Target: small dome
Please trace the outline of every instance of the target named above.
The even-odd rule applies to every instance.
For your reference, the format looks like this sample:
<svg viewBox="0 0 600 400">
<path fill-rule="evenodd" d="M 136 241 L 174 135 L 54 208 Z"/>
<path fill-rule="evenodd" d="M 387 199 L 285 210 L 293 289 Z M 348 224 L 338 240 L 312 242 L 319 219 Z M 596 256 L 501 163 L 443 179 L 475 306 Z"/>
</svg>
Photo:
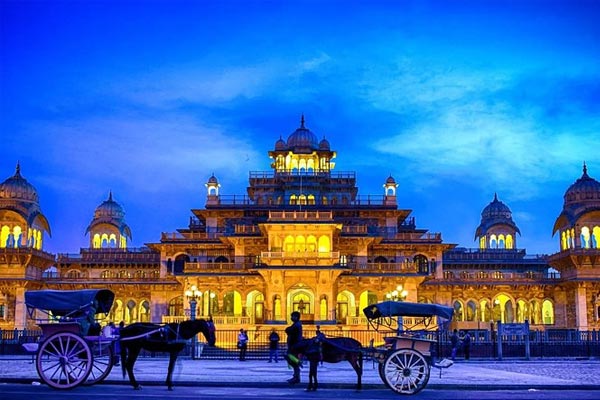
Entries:
<svg viewBox="0 0 600 400">
<path fill-rule="evenodd" d="M 553 230 L 553 234 L 565 227 L 573 227 L 581 216 L 589 212 L 596 211 L 600 211 L 600 183 L 588 175 L 586 163 L 583 163 L 583 175 L 573 183 L 567 190 L 564 195 L 564 201 L 563 210 L 555 222 Z"/>
<path fill-rule="evenodd" d="M 304 149 L 315 150 L 319 149 L 318 140 L 315 134 L 305 127 L 304 122 L 304 117 L 302 114 L 301 122 L 301 126 L 288 137 L 287 143 L 287 147 L 293 150 L 298 149 Z"/>
<path fill-rule="evenodd" d="M 106 218 L 123 219 L 125 214 L 121 206 L 116 202 L 112 198 L 112 192 L 109 193 L 109 198 L 97 207 L 94 214 L 94 219 L 101 218 Z"/>
<path fill-rule="evenodd" d="M 5 180 L 0 186 L 0 199 L 10 199 L 23 200 L 38 203 L 39 199 L 36 189 L 21 176 L 20 171 L 20 164 L 17 163 L 15 175 Z"/>
<path fill-rule="evenodd" d="M 329 151 L 330 149 L 330 145 L 329 141 L 324 138 L 320 141 L 319 146 L 319 150 L 324 150 Z"/>
<path fill-rule="evenodd" d="M 387 184 L 396 184 L 396 182 L 394 178 L 391 175 L 387 178 L 386 183 Z"/>
<path fill-rule="evenodd" d="M 218 184 L 218 181 L 214 174 L 214 172 L 208 180 L 208 183 L 213 184 Z"/>
<path fill-rule="evenodd" d="M 493 201 L 484 208 L 481 214 L 481 222 L 479 226 L 476 230 L 475 237 L 476 238 L 486 235 L 486 234 L 490 228 L 496 225 L 506 225 L 514 229 L 515 233 L 520 233 L 519 229 L 514 222 L 512 218 L 512 213 L 509 207 L 504 204 L 503 202 L 498 200 L 497 195 L 495 193 Z"/>
<path fill-rule="evenodd" d="M 567 206 L 589 200 L 600 201 L 600 182 L 599 182 L 592 178 L 587 173 L 587 167 L 584 162 L 583 169 L 583 173 L 581 177 L 566 190 L 564 197 L 564 206 L 567 207 Z"/>
<path fill-rule="evenodd" d="M 280 137 L 275 144 L 275 150 L 278 151 L 285 150 L 287 146 L 286 147 L 286 142 Z"/>
<path fill-rule="evenodd" d="M 120 205 L 112 199 L 112 192 L 109 192 L 109 198 L 101 203 L 95 210 L 94 217 L 92 221 L 86 230 L 86 234 L 95 230 L 99 226 L 105 224 L 111 225 L 117 228 L 120 234 L 131 239 L 132 237 L 131 231 L 128 225 L 124 221 L 125 213 Z"/>
</svg>

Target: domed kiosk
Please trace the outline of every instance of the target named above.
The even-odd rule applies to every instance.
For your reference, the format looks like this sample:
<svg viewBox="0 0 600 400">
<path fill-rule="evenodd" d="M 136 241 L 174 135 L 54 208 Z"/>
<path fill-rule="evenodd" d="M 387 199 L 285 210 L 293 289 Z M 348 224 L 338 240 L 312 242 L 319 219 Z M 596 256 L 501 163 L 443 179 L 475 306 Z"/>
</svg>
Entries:
<svg viewBox="0 0 600 400">
<path fill-rule="evenodd" d="M 477 228 L 475 234 L 475 240 L 479 239 L 479 249 L 512 249 L 516 248 L 516 234 L 522 234 L 512 218 L 512 213 L 509 207 L 505 205 L 502 201 L 498 200 L 496 192 L 494 198 L 483 210 L 481 214 L 481 223 Z"/>
<path fill-rule="evenodd" d="M 567 190 L 564 195 L 564 201 L 563 210 L 555 222 L 552 234 L 560 233 L 560 249 L 562 251 L 574 248 L 587 248 L 600 249 L 600 182 L 590 177 L 587 172 L 587 167 L 584 162 L 582 176 L 573 183 Z"/>
<path fill-rule="evenodd" d="M 130 228 L 124 221 L 125 214 L 121 206 L 113 199 L 111 191 L 107 200 L 103 201 L 95 210 L 94 217 L 90 224 L 86 230 L 86 234 L 90 233 L 90 248 L 127 248 L 127 239 L 131 240 L 132 236 Z"/>
<path fill-rule="evenodd" d="M 36 189 L 21 175 L 19 162 L 17 164 L 15 174 L 0 184 L 0 248 L 11 248 L 27 247 L 41 250 L 43 242 L 43 233 L 46 232 L 49 236 L 51 235 L 49 223 L 46 218 L 42 213 L 39 204 L 39 198 Z"/>
</svg>

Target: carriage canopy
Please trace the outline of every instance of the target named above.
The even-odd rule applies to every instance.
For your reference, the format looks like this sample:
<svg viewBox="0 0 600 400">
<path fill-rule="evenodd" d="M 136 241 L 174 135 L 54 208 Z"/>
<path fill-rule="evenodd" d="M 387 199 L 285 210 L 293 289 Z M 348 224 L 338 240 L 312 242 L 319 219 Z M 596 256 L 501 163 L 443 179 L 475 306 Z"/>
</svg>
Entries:
<svg viewBox="0 0 600 400">
<path fill-rule="evenodd" d="M 454 309 L 451 307 L 436 304 L 401 302 L 395 301 L 387 301 L 376 304 L 373 304 L 363 309 L 363 312 L 368 320 L 372 320 L 384 317 L 396 317 L 400 316 L 415 317 L 430 317 L 437 316 L 449 320 L 453 317 Z"/>
<path fill-rule="evenodd" d="M 84 290 L 51 290 L 29 291 L 25 293 L 25 302 L 27 307 L 47 311 L 56 316 L 68 316 L 80 310 L 89 310 L 93 308 L 95 313 L 108 313 L 113 305 L 114 298 L 114 294 L 111 290 L 105 289 L 86 289 Z"/>
</svg>

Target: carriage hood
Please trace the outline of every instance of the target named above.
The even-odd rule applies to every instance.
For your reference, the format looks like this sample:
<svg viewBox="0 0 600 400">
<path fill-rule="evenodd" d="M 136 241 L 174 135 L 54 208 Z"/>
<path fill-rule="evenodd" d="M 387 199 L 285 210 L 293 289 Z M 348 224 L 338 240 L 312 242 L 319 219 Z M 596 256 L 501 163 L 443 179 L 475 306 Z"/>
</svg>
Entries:
<svg viewBox="0 0 600 400">
<path fill-rule="evenodd" d="M 25 293 L 25 302 L 27 307 L 49 311 L 56 316 L 65 316 L 79 310 L 91 308 L 95 304 L 95 313 L 108 313 L 112 306 L 114 298 L 114 294 L 111 290 L 105 289 L 87 289 L 85 290 L 51 290 L 29 291 Z"/>
<path fill-rule="evenodd" d="M 377 303 L 378 304 L 373 304 L 363 309 L 365 316 L 370 320 L 376 319 L 382 317 L 404 316 L 415 317 L 425 317 L 438 316 L 448 320 L 452 319 L 454 309 L 450 307 L 436 304 L 388 301 Z"/>
</svg>

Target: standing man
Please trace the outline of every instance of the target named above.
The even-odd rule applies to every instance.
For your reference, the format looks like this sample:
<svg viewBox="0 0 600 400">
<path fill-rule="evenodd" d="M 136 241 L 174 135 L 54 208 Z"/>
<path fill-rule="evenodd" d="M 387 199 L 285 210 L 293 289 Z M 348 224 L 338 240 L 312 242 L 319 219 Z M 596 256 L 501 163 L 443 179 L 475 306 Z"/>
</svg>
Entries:
<svg viewBox="0 0 600 400">
<path fill-rule="evenodd" d="M 454 329 L 452 334 L 450 338 L 452 350 L 451 348 L 451 358 L 453 362 L 455 359 L 459 344 L 459 338 L 458 334 L 457 329 Z"/>
<path fill-rule="evenodd" d="M 268 362 L 271 363 L 274 359 L 277 364 L 278 362 L 279 354 L 278 350 L 280 338 L 274 327 L 269 336 L 269 358 Z"/>
<path fill-rule="evenodd" d="M 244 329 L 240 329 L 238 336 L 238 341 L 237 346 L 240 350 L 239 359 L 239 361 L 246 361 L 246 356 L 248 341 L 248 337 L 246 332 Z"/>
<path fill-rule="evenodd" d="M 469 332 L 467 331 L 466 330 L 464 336 L 462 340 L 465 360 L 469 360 L 470 358 L 470 353 L 471 337 Z"/>
<path fill-rule="evenodd" d="M 299 362 L 294 360 L 294 358 L 290 358 L 290 351 L 302 338 L 302 324 L 300 321 L 300 313 L 297 311 L 293 311 L 291 315 L 292 324 L 285 329 L 287 336 L 287 349 L 286 360 L 293 369 L 293 378 L 288 379 L 288 383 L 293 384 L 300 383 L 300 371 Z"/>
</svg>

